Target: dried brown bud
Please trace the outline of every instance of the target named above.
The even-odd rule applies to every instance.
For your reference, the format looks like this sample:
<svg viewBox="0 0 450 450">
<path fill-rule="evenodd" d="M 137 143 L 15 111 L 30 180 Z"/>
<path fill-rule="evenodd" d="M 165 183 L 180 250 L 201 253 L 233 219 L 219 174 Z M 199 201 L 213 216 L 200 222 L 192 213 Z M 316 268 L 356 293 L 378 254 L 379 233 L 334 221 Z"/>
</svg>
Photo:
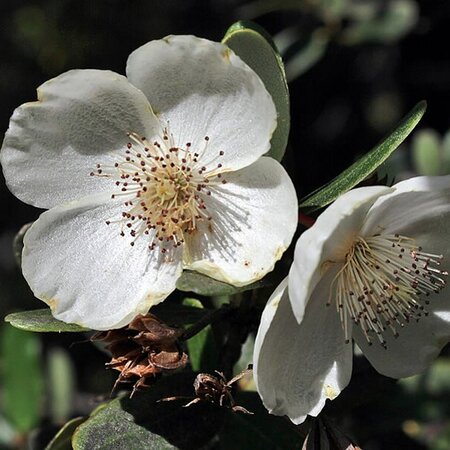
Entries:
<svg viewBox="0 0 450 450">
<path fill-rule="evenodd" d="M 179 369 L 186 366 L 188 359 L 187 354 L 183 352 L 179 344 L 178 339 L 184 330 L 170 327 L 151 314 L 137 316 L 128 326 L 120 329 L 98 332 L 91 339 L 105 342 L 105 348 L 111 352 L 112 360 L 106 365 L 120 372 L 113 389 L 120 383 L 134 383 L 131 397 L 138 389 L 149 387 L 162 373 Z"/>
</svg>

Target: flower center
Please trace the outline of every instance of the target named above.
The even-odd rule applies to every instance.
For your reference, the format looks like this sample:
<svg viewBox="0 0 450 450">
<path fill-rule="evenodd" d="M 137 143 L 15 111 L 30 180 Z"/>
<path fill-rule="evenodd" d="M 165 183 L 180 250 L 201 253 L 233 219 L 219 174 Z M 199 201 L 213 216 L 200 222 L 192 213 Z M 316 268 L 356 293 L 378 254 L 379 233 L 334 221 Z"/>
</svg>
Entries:
<svg viewBox="0 0 450 450">
<path fill-rule="evenodd" d="M 438 294 L 444 287 L 446 282 L 444 278 L 449 272 L 439 269 L 443 256 L 423 252 L 421 248 L 416 246 L 413 239 L 397 234 L 393 235 L 376 235 L 366 238 L 358 237 L 353 243 L 345 258 L 343 265 L 333 280 L 327 305 L 335 302 L 345 334 L 346 343 L 350 341 L 352 322 L 360 327 L 370 346 L 374 337 L 386 348 L 386 342 L 382 335 L 389 328 L 397 338 L 398 330 L 411 320 L 417 320 L 428 315 L 424 305 L 429 304 L 428 296 L 433 293 Z"/>
<path fill-rule="evenodd" d="M 97 164 L 96 170 L 91 172 L 90 176 L 99 176 L 113 178 L 118 191 L 112 194 L 111 198 L 124 197 L 124 209 L 119 219 L 106 221 L 107 225 L 119 222 L 121 226 L 120 234 L 125 237 L 128 233 L 132 238 L 130 244 L 133 245 L 138 237 L 145 235 L 149 236 L 149 249 L 153 250 L 158 245 L 165 254 L 168 243 L 176 247 L 183 245 L 185 233 L 193 233 L 197 229 L 199 222 L 212 220 L 207 208 L 205 200 L 212 193 L 214 186 L 226 183 L 219 172 L 222 165 L 216 161 L 225 153 L 221 150 L 215 159 L 208 163 L 209 168 L 203 166 L 201 161 L 208 147 L 209 137 L 205 136 L 202 148 L 198 152 L 193 152 L 189 142 L 182 146 L 177 146 L 172 135 L 165 129 L 162 137 L 152 142 L 134 133 L 128 133 L 130 140 L 121 158 L 111 166 L 104 166 Z"/>
</svg>

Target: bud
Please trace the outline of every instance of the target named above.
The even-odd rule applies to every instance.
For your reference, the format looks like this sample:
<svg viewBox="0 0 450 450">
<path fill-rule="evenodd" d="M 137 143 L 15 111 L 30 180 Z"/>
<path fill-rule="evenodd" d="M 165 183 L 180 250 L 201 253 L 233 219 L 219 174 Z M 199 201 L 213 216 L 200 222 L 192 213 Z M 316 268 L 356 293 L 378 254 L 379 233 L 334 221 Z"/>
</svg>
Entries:
<svg viewBox="0 0 450 450">
<path fill-rule="evenodd" d="M 186 366 L 188 359 L 187 354 L 183 352 L 178 341 L 183 331 L 182 329 L 174 328 L 168 326 L 155 316 L 151 314 L 137 316 L 129 325 L 124 328 L 99 332 L 94 335 L 91 340 L 102 341 L 106 344 L 105 348 L 111 352 L 113 359 L 106 365 L 120 372 L 113 388 L 113 392 L 119 383 L 134 383 L 131 398 L 138 389 L 150 387 L 162 373 L 176 370 Z"/>
</svg>

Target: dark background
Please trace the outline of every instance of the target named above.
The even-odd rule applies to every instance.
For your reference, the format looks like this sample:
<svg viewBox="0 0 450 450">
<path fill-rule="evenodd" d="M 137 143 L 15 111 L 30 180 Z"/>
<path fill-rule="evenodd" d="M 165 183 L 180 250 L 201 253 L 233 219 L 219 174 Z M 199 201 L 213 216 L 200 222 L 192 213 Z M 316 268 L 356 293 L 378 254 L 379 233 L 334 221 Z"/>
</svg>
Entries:
<svg viewBox="0 0 450 450">
<path fill-rule="evenodd" d="M 290 81 L 292 125 L 289 145 L 284 161 L 301 197 L 328 181 L 374 145 L 421 99 L 428 100 L 428 111 L 418 127 L 432 128 L 442 135 L 449 128 L 450 92 L 450 63 L 449 54 L 450 2 L 446 0 L 413 1 L 417 8 L 417 19 L 401 36 L 394 39 L 365 39 L 352 44 L 345 43 L 340 32 L 333 33 L 326 51 L 309 69 Z M 297 27 L 299 42 L 286 55 L 293 57 L 317 28 L 336 26 L 336 20 L 327 21 L 317 10 L 301 6 L 318 2 L 301 2 L 290 10 L 285 9 L 287 3 L 279 0 L 277 10 L 254 17 L 243 6 L 249 3 L 238 0 L 199 1 L 189 0 L 118 1 L 57 0 L 35 1 L 3 0 L 0 4 L 0 130 L 6 130 L 14 107 L 36 98 L 35 89 L 44 81 L 72 68 L 106 68 L 123 74 L 128 53 L 148 41 L 170 34 L 193 34 L 220 42 L 228 26 L 240 19 L 253 19 L 273 35 L 290 27 Z M 360 395 L 377 398 L 370 404 L 364 401 L 347 421 L 351 432 L 361 439 L 367 449 L 388 448 L 450 448 L 427 438 L 426 426 L 434 426 L 433 430 L 449 430 L 448 411 L 444 408 L 430 419 L 425 412 L 430 401 L 446 403 L 449 397 L 420 397 L 412 406 L 406 402 L 407 394 L 394 403 L 394 381 L 369 377 L 360 381 L 344 401 L 361 403 Z M 1 177 L 0 186 L 0 316 L 12 311 L 41 307 L 41 303 L 33 298 L 21 276 L 12 252 L 12 240 L 21 225 L 36 219 L 41 212 L 20 202 L 7 189 Z M 105 360 L 92 346 L 81 344 L 69 349 L 73 336 L 46 336 L 42 338 L 44 353 L 56 345 L 69 351 L 75 367 L 78 387 L 81 393 L 102 394 L 108 391 L 112 377 L 102 369 Z M 426 437 L 408 430 L 408 420 L 418 424 Z M 338 20 L 338 28 L 345 29 L 353 19 L 345 17 Z M 380 1 L 378 7 L 387 9 L 389 1 Z M 372 374 L 372 369 L 362 364 L 363 370 Z M 381 389 L 375 397 L 372 388 Z"/>
</svg>

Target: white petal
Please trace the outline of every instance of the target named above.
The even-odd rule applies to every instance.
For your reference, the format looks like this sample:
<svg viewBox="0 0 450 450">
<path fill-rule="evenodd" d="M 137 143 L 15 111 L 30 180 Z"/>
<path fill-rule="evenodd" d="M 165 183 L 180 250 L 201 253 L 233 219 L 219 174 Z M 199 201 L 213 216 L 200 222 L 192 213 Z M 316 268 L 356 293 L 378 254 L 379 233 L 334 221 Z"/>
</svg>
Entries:
<svg viewBox="0 0 450 450">
<path fill-rule="evenodd" d="M 219 280 L 238 286 L 247 284 L 261 278 L 272 269 L 275 263 L 290 244 L 297 225 L 297 198 L 292 182 L 283 167 L 272 158 L 262 157 L 252 165 L 238 171 L 225 174 L 226 184 L 211 188 L 212 196 L 205 196 L 206 212 L 212 217 L 211 221 L 199 222 L 199 228 L 195 234 L 188 236 L 188 243 L 184 260 L 186 268 L 200 272 Z"/>
<path fill-rule="evenodd" d="M 382 231 L 386 234 L 397 233 L 413 237 L 419 229 L 426 231 L 429 224 L 439 220 L 441 227 L 436 230 L 442 237 L 449 234 L 447 215 L 450 209 L 450 176 L 442 177 L 416 177 L 394 185 L 392 192 L 379 198 L 368 212 L 366 222 L 362 231 L 365 236 Z"/>
<path fill-rule="evenodd" d="M 117 328 L 129 323 L 137 314 L 147 312 L 150 307 L 166 298 L 175 287 L 175 282 L 181 272 L 181 256 L 179 252 L 163 255 L 157 249 L 149 251 L 147 235 L 138 237 L 134 246 L 129 245 L 131 237 L 119 235 L 124 224 L 113 221 L 121 217 L 122 205 L 102 194 L 56 207 L 42 214 L 25 235 L 22 267 L 24 275 L 35 295 L 50 306 L 55 317 L 66 322 L 72 322 L 97 330 Z M 108 226 L 106 220 L 112 220 Z"/>
<path fill-rule="evenodd" d="M 386 233 L 397 233 L 414 238 L 417 245 L 424 247 L 422 251 L 443 256 L 440 269 L 450 271 L 450 177 L 438 177 L 434 178 L 420 177 L 395 185 L 396 191 L 379 199 L 368 213 L 368 220 L 365 230 L 366 234 L 374 233 L 381 228 Z M 396 378 L 408 376 L 422 372 L 439 353 L 442 348 L 450 339 L 450 289 L 447 276 L 447 286 L 438 294 L 433 294 L 428 297 L 430 304 L 425 306 L 430 316 L 421 318 L 419 322 L 411 322 L 398 330 L 400 336 L 396 339 L 386 332 L 384 336 L 387 342 L 387 350 L 378 345 L 368 346 L 360 331 L 356 329 L 354 336 L 366 356 L 380 373 Z"/>
<path fill-rule="evenodd" d="M 15 110 L 2 147 L 1 162 L 8 187 L 20 200 L 44 208 L 49 208 L 63 202 L 81 198 L 88 194 L 111 188 L 109 179 L 88 176 L 98 164 L 111 162 L 111 153 L 124 150 L 128 140 L 127 133 L 132 131 L 149 137 L 159 132 L 159 123 L 153 113 L 145 96 L 122 76 L 109 71 L 91 70 L 72 70 L 48 81 L 38 88 L 38 101 L 24 104 Z"/>
<path fill-rule="evenodd" d="M 314 225 L 302 234 L 298 240 L 295 248 L 294 261 L 290 269 L 289 296 L 297 322 L 302 320 L 306 305 L 313 290 L 327 269 L 327 261 L 342 261 L 350 245 L 362 226 L 367 212 L 377 198 L 391 191 L 390 187 L 374 186 L 351 190 L 341 196 L 318 217 Z"/>
<path fill-rule="evenodd" d="M 354 328 L 353 336 L 361 350 L 378 372 L 389 377 L 398 378 L 406 377 L 423 372 L 439 354 L 441 350 L 448 342 L 450 338 L 450 323 L 449 306 L 447 305 L 447 321 L 442 320 L 432 313 L 427 317 L 422 318 L 417 322 L 409 322 L 403 329 L 399 330 L 399 335 L 397 339 L 386 331 L 383 336 L 387 345 L 386 349 L 375 343 L 369 346 L 358 326 Z"/>
<path fill-rule="evenodd" d="M 269 142 L 276 125 L 276 110 L 271 97 L 255 72 L 251 69 L 227 47 L 221 44 L 191 36 L 169 36 L 161 40 L 152 41 L 139 48 L 130 55 L 127 65 L 127 75 L 131 82 L 145 93 L 162 122 L 167 121 L 177 144 L 182 146 L 191 141 L 193 152 L 204 153 L 200 159 L 207 168 L 222 150 L 225 154 L 219 159 L 224 171 L 234 170 L 247 166 L 269 150 Z M 205 150 L 205 136 L 210 137 Z"/>
<path fill-rule="evenodd" d="M 292 311 L 285 280 L 274 293 L 265 308 L 255 342 L 254 361 L 254 376 L 258 391 L 269 412 L 278 415 L 286 415 L 296 424 L 303 422 L 308 414 L 315 416 L 321 411 L 327 399 L 334 399 L 349 382 L 352 368 L 352 344 L 345 344 L 339 317 L 335 309 L 326 306 L 325 292 L 329 287 L 329 276 L 325 276 L 324 282 L 317 286 L 307 306 L 303 321 L 298 325 Z"/>
</svg>

